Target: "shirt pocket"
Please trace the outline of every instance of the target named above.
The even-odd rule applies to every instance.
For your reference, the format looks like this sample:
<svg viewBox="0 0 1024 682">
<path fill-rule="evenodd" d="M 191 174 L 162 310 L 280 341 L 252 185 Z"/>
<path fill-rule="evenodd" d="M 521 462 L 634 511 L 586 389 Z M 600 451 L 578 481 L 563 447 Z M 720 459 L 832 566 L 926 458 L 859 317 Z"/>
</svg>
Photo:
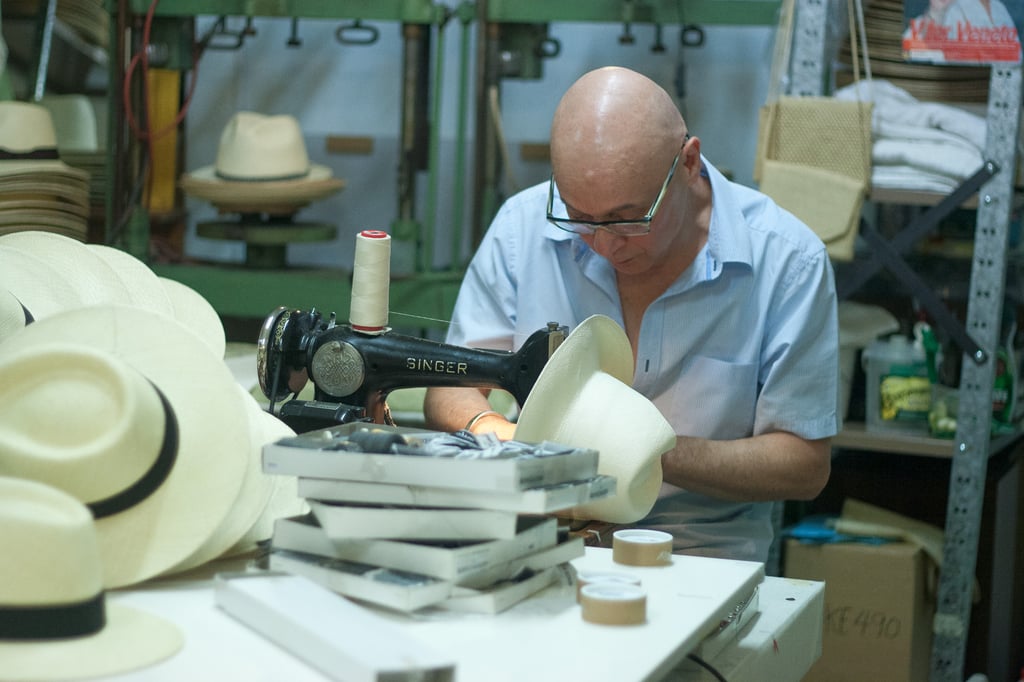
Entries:
<svg viewBox="0 0 1024 682">
<path fill-rule="evenodd" d="M 677 434 L 715 439 L 732 439 L 746 437 L 752 435 L 758 391 L 757 365 L 729 362 L 706 356 L 694 356 L 671 391 L 670 421 L 676 429 Z"/>
</svg>

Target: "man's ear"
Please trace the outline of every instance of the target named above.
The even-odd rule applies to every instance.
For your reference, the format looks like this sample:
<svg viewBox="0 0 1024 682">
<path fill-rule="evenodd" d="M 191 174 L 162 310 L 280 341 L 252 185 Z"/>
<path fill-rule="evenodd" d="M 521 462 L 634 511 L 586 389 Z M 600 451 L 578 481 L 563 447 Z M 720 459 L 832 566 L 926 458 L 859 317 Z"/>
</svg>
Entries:
<svg viewBox="0 0 1024 682">
<path fill-rule="evenodd" d="M 699 138 L 690 136 L 683 145 L 680 162 L 684 169 L 688 182 L 694 182 L 700 175 L 701 169 L 700 142 Z"/>
</svg>

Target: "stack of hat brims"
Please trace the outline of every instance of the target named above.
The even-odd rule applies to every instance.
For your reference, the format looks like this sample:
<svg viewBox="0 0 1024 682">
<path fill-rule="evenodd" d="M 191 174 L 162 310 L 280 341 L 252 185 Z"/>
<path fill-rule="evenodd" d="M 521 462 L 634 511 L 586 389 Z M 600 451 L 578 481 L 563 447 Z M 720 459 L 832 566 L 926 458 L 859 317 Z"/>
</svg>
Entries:
<svg viewBox="0 0 1024 682">
<path fill-rule="evenodd" d="M 88 96 L 80 94 L 47 94 L 38 102 L 50 112 L 56 134 L 57 144 L 60 157 L 67 165 L 87 173 L 89 177 L 89 190 L 88 194 L 89 218 L 97 224 L 103 224 L 109 173 L 105 146 L 101 141 L 101 128 L 96 106 Z"/>
<path fill-rule="evenodd" d="M 44 232 L 21 232 L 0 237 L 0 402 L 0 475 L 32 479 L 65 491 L 88 506 L 95 517 L 106 588 L 120 587 L 197 567 L 213 559 L 253 549 L 257 541 L 269 538 L 273 519 L 306 511 L 292 479 L 262 473 L 261 446 L 295 433 L 238 384 L 224 360 L 224 331 L 218 316 L 203 297 L 186 286 L 158 276 L 143 263 L 121 251 Z"/>
<path fill-rule="evenodd" d="M 972 66 L 907 62 L 902 53 L 902 34 L 906 25 L 903 0 L 867 0 L 864 6 L 864 27 L 872 77 L 886 80 L 922 101 L 970 103 L 987 102 L 991 69 L 986 66 Z M 843 41 L 839 53 L 839 60 L 849 69 L 836 74 L 836 83 L 840 88 L 853 82 L 851 46 L 848 39 Z M 863 57 L 860 64 L 862 79 L 866 77 Z"/>
<path fill-rule="evenodd" d="M 90 206 L 89 174 L 64 162 L 60 157 L 54 124 L 50 112 L 43 105 L 5 100 L 0 103 L 0 235 L 25 230 L 42 230 L 84 241 L 87 235 Z"/>
</svg>

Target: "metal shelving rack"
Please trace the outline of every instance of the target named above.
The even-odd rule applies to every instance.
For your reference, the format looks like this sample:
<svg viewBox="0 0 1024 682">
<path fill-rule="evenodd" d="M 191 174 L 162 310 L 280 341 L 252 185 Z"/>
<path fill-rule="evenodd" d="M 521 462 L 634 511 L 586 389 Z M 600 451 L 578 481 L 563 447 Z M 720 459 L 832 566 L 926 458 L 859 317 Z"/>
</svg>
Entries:
<svg viewBox="0 0 1024 682">
<path fill-rule="evenodd" d="M 930 677 L 935 682 L 962 682 L 982 514 L 989 457 L 996 452 L 990 433 L 992 389 L 1006 278 L 1006 259 L 1021 106 L 1021 65 L 992 66 L 987 109 L 986 161 L 1001 169 L 980 186 L 967 312 L 966 330 L 981 349 L 964 357 L 959 396 L 958 430 L 950 446 L 951 465 L 943 553 L 933 630 Z M 790 71 L 791 95 L 810 96 L 821 95 L 826 81 L 826 24 L 829 0 L 798 0 Z"/>
</svg>

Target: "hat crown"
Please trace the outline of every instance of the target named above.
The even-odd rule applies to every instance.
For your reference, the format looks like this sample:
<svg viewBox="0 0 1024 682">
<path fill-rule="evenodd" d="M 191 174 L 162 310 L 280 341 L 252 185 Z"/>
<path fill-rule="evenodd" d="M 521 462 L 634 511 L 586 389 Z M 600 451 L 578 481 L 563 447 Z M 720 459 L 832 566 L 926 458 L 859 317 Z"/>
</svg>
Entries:
<svg viewBox="0 0 1024 682">
<path fill-rule="evenodd" d="M 0 413 L 0 448 L 4 472 L 53 485 L 87 504 L 105 500 L 134 486 L 152 467 L 162 450 L 166 424 L 165 411 L 156 390 L 143 376 L 113 356 L 99 350 L 66 344 L 40 345 L 12 355 L 0 362 L 0 398 L 7 407 Z"/>
<path fill-rule="evenodd" d="M 40 102 L 50 113 L 56 137 L 56 145 L 61 151 L 94 152 L 99 150 L 99 129 L 95 107 L 86 95 L 76 94 L 56 95 L 50 94 L 43 97 Z"/>
<path fill-rule="evenodd" d="M 297 179 L 307 176 L 310 170 L 310 163 L 299 123 L 292 115 L 269 116 L 257 113 L 241 111 L 235 114 L 223 131 L 219 143 L 215 167 L 217 175 L 225 180 L 264 181 Z"/>
<path fill-rule="evenodd" d="M 103 589 L 102 563 L 93 518 L 84 505 L 63 491 L 36 481 L 0 476 L 0 544 L 4 549 L 0 563 L 0 606 L 35 606 L 74 603 L 96 597 Z"/>
<path fill-rule="evenodd" d="M 45 107 L 37 104 L 13 101 L 1 101 L 0 106 L 0 147 L 10 152 L 23 153 L 43 149 L 56 149 L 57 143 L 56 133 L 51 114 Z"/>
</svg>

